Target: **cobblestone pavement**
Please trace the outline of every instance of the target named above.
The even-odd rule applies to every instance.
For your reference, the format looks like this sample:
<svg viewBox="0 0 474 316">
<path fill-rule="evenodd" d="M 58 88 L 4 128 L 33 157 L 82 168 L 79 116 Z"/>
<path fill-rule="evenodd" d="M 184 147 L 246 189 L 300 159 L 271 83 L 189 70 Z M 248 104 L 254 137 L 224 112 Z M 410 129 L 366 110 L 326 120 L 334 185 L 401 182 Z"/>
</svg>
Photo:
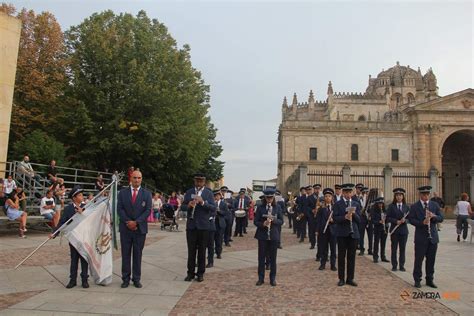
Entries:
<svg viewBox="0 0 474 316">
<path fill-rule="evenodd" d="M 356 279 L 358 287 L 345 286 L 337 287 L 337 273 L 329 270 L 321 271 L 317 270 L 318 265 L 313 259 L 281 264 L 278 265 L 277 279 L 278 287 L 271 287 L 268 282 L 268 270 L 264 286 L 256 287 L 257 273 L 256 268 L 238 269 L 224 272 L 208 273 L 203 283 L 194 282 L 175 306 L 170 315 L 193 315 L 197 314 L 210 315 L 228 314 L 243 315 L 317 315 L 391 315 L 457 315 L 440 303 L 430 299 L 423 299 L 415 300 L 411 298 L 403 299 L 400 295 L 403 291 L 414 292 L 412 287 L 380 266 L 372 264 L 368 258 L 356 258 Z"/>
<path fill-rule="evenodd" d="M 70 260 L 69 247 L 67 239 L 63 238 L 63 239 L 60 245 L 45 245 L 22 265 L 26 266 L 39 266 L 56 265 L 69 264 Z M 27 248 L 12 249 L 0 251 L 0 266 L 2 269 L 13 268 L 23 259 L 37 247 L 29 247 Z M 154 236 L 147 238 L 145 245 L 151 244 L 165 237 L 162 236 Z M 114 260 L 120 257 L 120 250 L 113 250 L 113 256 Z M 44 238 L 48 238 L 46 234 Z"/>
<path fill-rule="evenodd" d="M 44 291 L 28 291 L 26 292 L 20 292 L 0 295 L 0 310 L 4 309 L 21 302 L 42 292 Z"/>
</svg>

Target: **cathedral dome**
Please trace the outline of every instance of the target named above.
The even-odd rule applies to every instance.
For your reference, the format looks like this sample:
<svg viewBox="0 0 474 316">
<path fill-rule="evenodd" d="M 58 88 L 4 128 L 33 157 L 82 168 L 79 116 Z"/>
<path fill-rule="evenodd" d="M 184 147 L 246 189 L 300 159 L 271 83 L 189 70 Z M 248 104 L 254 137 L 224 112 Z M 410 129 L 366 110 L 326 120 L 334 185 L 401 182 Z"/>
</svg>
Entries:
<svg viewBox="0 0 474 316">
<path fill-rule="evenodd" d="M 415 86 L 419 82 L 421 83 L 422 78 L 423 78 L 420 72 L 410 68 L 410 66 L 401 66 L 397 61 L 396 65 L 386 70 L 384 70 L 377 75 L 376 83 L 376 87 L 389 86 L 401 87 L 402 86 Z"/>
</svg>

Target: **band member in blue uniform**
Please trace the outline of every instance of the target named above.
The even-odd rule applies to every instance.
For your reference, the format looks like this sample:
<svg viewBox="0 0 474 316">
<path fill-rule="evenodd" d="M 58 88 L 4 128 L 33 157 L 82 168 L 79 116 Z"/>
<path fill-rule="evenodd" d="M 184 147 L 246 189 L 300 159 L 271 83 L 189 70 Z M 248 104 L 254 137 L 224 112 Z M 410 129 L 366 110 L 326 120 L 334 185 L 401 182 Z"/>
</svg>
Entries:
<svg viewBox="0 0 474 316">
<path fill-rule="evenodd" d="M 234 200 L 234 205 L 235 213 L 234 211 L 236 226 L 234 233 L 234 237 L 239 236 L 239 237 L 243 237 L 244 230 L 246 230 L 245 226 L 246 224 L 246 219 L 248 216 L 248 209 L 250 205 L 250 201 L 248 197 L 245 195 L 245 191 L 241 189 L 239 193 L 239 197 L 238 198 Z"/>
<path fill-rule="evenodd" d="M 379 249 L 380 251 L 380 257 L 383 262 L 389 262 L 386 258 L 385 254 L 385 250 L 386 242 L 388 231 L 388 223 L 386 219 L 386 211 L 384 205 L 384 197 L 380 197 L 375 200 L 372 208 L 371 217 L 373 224 L 374 239 L 373 252 L 373 262 L 377 263 L 379 256 Z"/>
<path fill-rule="evenodd" d="M 308 196 L 307 192 L 311 189 L 312 186 L 302 187 L 301 194 L 296 201 L 297 205 L 296 213 L 297 233 L 297 238 L 300 238 L 300 243 L 302 243 L 306 237 L 306 231 L 308 211 Z"/>
<path fill-rule="evenodd" d="M 314 249 L 316 244 L 316 233 L 317 227 L 316 220 L 317 212 L 321 204 L 322 199 L 322 192 L 320 195 L 321 185 L 316 183 L 312 188 L 312 194 L 309 194 L 307 201 L 308 206 L 307 207 L 308 231 L 308 235 L 310 242 L 310 249 Z"/>
<path fill-rule="evenodd" d="M 426 274 L 426 285 L 433 288 L 437 288 L 433 281 L 434 277 L 434 267 L 438 243 L 439 243 L 438 231 L 436 225 L 437 223 L 441 223 L 443 219 L 438 203 L 429 200 L 430 196 L 431 186 L 418 187 L 420 200 L 411 205 L 410 212 L 408 216 L 409 223 L 416 227 L 414 239 L 415 247 L 415 257 L 413 275 L 415 283 L 414 285 L 417 289 L 421 287 L 422 269 L 423 260 L 426 258 L 425 272 Z"/>
<path fill-rule="evenodd" d="M 286 205 L 285 201 L 281 195 L 281 191 L 277 190 L 275 192 L 275 198 L 277 202 L 277 204 L 280 208 L 282 212 L 283 216 L 285 212 L 286 206 Z M 279 226 L 280 236 L 282 227 L 284 224 L 284 216 L 283 217 L 283 221 L 282 225 Z M 278 244 L 278 249 L 282 249 L 281 242 L 281 238 Z"/>
<path fill-rule="evenodd" d="M 118 193 L 117 211 L 120 222 L 119 226 L 122 261 L 122 282 L 121 287 L 126 289 L 129 285 L 131 275 L 133 283 L 136 288 L 141 288 L 141 270 L 142 252 L 145 244 L 146 236 L 148 232 L 148 226 L 147 219 L 152 209 L 152 196 L 150 192 L 141 187 L 142 175 L 140 171 L 133 171 L 131 179 L 131 186 L 123 189 Z M 131 263 L 133 257 L 133 271 Z"/>
<path fill-rule="evenodd" d="M 324 270 L 328 259 L 328 253 L 329 247 L 331 252 L 330 259 L 331 270 L 336 272 L 336 247 L 335 226 L 333 216 L 334 205 L 333 200 L 334 191 L 330 188 L 323 189 L 324 198 L 324 202 L 321 206 L 317 213 L 316 224 L 317 222 L 318 242 L 318 251 L 321 257 L 319 270 Z"/>
<path fill-rule="evenodd" d="M 221 259 L 222 253 L 223 238 L 226 226 L 226 223 L 225 219 L 229 211 L 225 202 L 222 198 L 221 191 L 218 190 L 214 191 L 214 196 L 216 208 L 216 216 L 215 221 L 216 231 L 214 241 L 215 247 L 215 251 L 217 259 Z"/>
<path fill-rule="evenodd" d="M 275 192 L 274 190 L 264 190 L 265 202 L 257 208 L 254 220 L 254 223 L 257 228 L 256 230 L 255 237 L 258 241 L 258 280 L 256 284 L 258 287 L 264 283 L 265 273 L 265 261 L 266 253 L 269 253 L 270 263 L 270 284 L 276 287 L 277 257 L 278 243 L 281 237 L 279 228 L 277 227 L 282 225 L 283 221 L 283 215 L 281 210 L 277 204 L 276 204 L 274 196 Z"/>
<path fill-rule="evenodd" d="M 389 232 L 390 232 L 391 244 L 391 255 L 392 271 L 397 271 L 397 267 L 399 266 L 400 271 L 406 271 L 404 267 L 405 263 L 405 252 L 408 235 L 408 230 L 406 217 L 409 215 L 409 208 L 406 203 L 405 198 L 405 190 L 402 188 L 397 188 L 393 190 L 394 196 L 393 202 L 389 206 L 387 212 L 387 220 L 391 225 Z M 399 261 L 397 261 L 397 248 L 399 251 Z"/>
<path fill-rule="evenodd" d="M 69 243 L 71 263 L 70 261 L 70 281 L 65 287 L 69 289 L 75 287 L 77 283 L 78 263 L 81 262 L 81 276 L 82 284 L 81 284 L 83 288 L 89 288 L 88 279 L 88 263 L 79 253 L 72 244 Z M 65 207 L 60 220 L 58 224 L 57 228 L 59 228 L 77 213 L 82 214 L 85 204 L 83 201 L 83 191 L 78 185 L 71 190 L 69 194 L 69 198 L 73 201 Z M 56 238 L 56 235 L 51 236 Z"/>
<path fill-rule="evenodd" d="M 353 286 L 357 286 L 357 284 L 354 280 L 356 249 L 359 237 L 360 209 L 360 204 L 352 199 L 353 184 L 342 184 L 343 198 L 335 204 L 334 209 L 333 217 L 336 224 L 336 231 L 338 250 L 338 273 L 339 279 L 338 286 L 342 286 L 346 284 Z M 345 275 L 346 257 L 347 259 L 347 279 L 345 279 Z"/>
<path fill-rule="evenodd" d="M 228 211 L 225 216 L 226 228 L 225 227 L 224 238 L 224 242 L 225 246 L 230 247 L 230 242 L 232 241 L 231 236 L 232 238 L 232 228 L 234 220 L 234 208 L 233 210 L 234 201 L 232 197 L 233 191 L 229 190 L 227 186 L 222 186 L 220 190 L 221 190 L 221 194 L 223 198 L 223 200 L 227 206 Z"/>
<path fill-rule="evenodd" d="M 197 281 L 202 283 L 205 271 L 206 249 L 208 243 L 210 224 L 210 218 L 216 216 L 216 211 L 213 194 L 211 190 L 205 187 L 206 178 L 204 174 L 197 172 L 194 176 L 194 188 L 189 189 L 185 194 L 182 207 L 187 212 L 186 235 L 188 251 L 187 270 L 187 274 L 185 281 L 192 281 L 197 274 Z M 196 257 L 198 265 L 197 272 L 195 271 L 196 265 Z"/>
</svg>

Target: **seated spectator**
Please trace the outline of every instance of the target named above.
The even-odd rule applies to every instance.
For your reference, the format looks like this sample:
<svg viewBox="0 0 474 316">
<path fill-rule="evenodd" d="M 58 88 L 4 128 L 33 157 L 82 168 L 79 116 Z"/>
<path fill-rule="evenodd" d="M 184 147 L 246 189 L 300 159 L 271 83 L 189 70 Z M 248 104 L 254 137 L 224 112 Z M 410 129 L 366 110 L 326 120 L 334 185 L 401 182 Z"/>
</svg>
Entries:
<svg viewBox="0 0 474 316">
<path fill-rule="evenodd" d="M 57 177 L 57 173 L 56 162 L 55 160 L 51 160 L 49 167 L 48 165 L 47 177 L 51 184 L 57 182 L 64 182 L 64 179 Z"/>
<path fill-rule="evenodd" d="M 22 162 L 20 162 L 18 170 L 21 173 L 26 175 L 31 178 L 33 178 L 37 181 L 40 182 L 41 179 L 40 179 L 39 175 L 34 172 L 33 168 L 30 163 L 30 159 L 28 155 L 25 155 Z"/>
<path fill-rule="evenodd" d="M 56 204 L 53 196 L 54 194 L 53 190 L 48 190 L 46 194 L 46 196 L 41 199 L 40 210 L 40 214 L 46 219 L 52 221 L 52 227 L 56 227 L 59 221 L 60 217 L 60 212 L 55 211 Z"/>
<path fill-rule="evenodd" d="M 26 212 L 27 202 L 27 198 L 25 193 L 23 189 L 24 188 L 18 187 L 16 189 L 18 199 L 19 199 L 20 206 L 20 210 Z"/>
<path fill-rule="evenodd" d="M 113 173 L 111 178 L 112 182 L 114 181 L 118 181 L 119 177 L 119 174 L 117 170 L 116 169 Z"/>
<path fill-rule="evenodd" d="M 89 193 L 87 200 L 84 202 L 88 203 L 88 202 L 93 200 L 94 198 L 94 194 L 93 193 Z"/>
<path fill-rule="evenodd" d="M 6 201 L 5 206 L 7 211 L 6 213 L 8 218 L 13 221 L 13 220 L 17 220 L 20 222 L 19 233 L 19 237 L 21 238 L 25 238 L 25 232 L 27 231 L 26 227 L 27 213 L 23 211 L 19 210 L 19 199 L 18 199 L 16 191 L 13 191 L 9 196 Z"/>
<path fill-rule="evenodd" d="M 12 175 L 8 175 L 7 177 L 8 178 L 3 181 L 3 192 L 7 195 L 11 194 L 17 187 L 15 182 L 12 177 Z"/>
<path fill-rule="evenodd" d="M 103 176 L 100 174 L 99 174 L 95 183 L 95 189 L 100 192 L 101 191 L 105 188 L 104 179 L 103 181 Z"/>
</svg>

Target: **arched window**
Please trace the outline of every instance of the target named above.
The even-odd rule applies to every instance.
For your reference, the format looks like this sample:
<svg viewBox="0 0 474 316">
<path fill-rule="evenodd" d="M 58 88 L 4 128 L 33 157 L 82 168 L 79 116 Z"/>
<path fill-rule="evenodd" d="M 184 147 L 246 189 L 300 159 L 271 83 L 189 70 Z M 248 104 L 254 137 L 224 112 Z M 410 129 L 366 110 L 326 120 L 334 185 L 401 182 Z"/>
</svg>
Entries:
<svg viewBox="0 0 474 316">
<path fill-rule="evenodd" d="M 361 115 L 358 117 L 358 121 L 366 121 L 366 119 L 365 115 Z"/>
<path fill-rule="evenodd" d="M 409 104 L 412 103 L 416 102 L 415 101 L 415 98 L 412 93 L 408 93 L 407 95 L 407 99 Z"/>
</svg>

